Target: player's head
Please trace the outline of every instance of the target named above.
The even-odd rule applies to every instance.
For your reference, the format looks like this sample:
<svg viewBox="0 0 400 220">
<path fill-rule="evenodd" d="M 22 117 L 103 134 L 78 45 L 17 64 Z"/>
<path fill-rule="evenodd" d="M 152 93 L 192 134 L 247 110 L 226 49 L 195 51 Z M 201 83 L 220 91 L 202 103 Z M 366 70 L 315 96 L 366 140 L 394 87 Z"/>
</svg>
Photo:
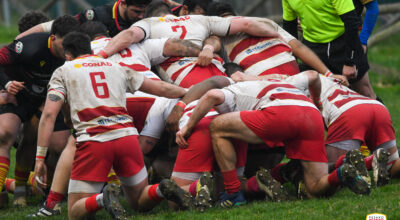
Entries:
<svg viewBox="0 0 400 220">
<path fill-rule="evenodd" d="M 63 49 L 67 60 L 71 60 L 83 55 L 91 54 L 91 46 L 90 41 L 91 43 L 89 36 L 83 33 L 82 33 L 74 31 L 66 35 L 62 43 Z"/>
<path fill-rule="evenodd" d="M 213 1 L 211 0 L 184 0 L 181 8 L 179 12 L 179 16 L 182 16 L 190 14 L 194 15 L 197 14 L 203 15 L 205 14 L 209 4 Z"/>
<path fill-rule="evenodd" d="M 230 4 L 226 3 L 216 2 L 210 3 L 207 9 L 206 15 L 211 16 L 216 16 L 225 17 L 232 16 L 236 16 L 236 14 L 233 8 Z"/>
<path fill-rule="evenodd" d="M 238 71 L 243 72 L 243 68 L 241 68 L 238 64 L 230 62 L 231 63 L 226 63 L 222 66 L 225 68 L 225 72 L 229 77 L 233 74 Z"/>
<path fill-rule="evenodd" d="M 145 11 L 146 6 L 150 4 L 153 0 L 120 0 L 120 6 L 123 12 L 122 14 L 122 18 L 127 21 L 133 23 L 143 18 Z"/>
<path fill-rule="evenodd" d="M 87 34 L 90 38 L 92 40 L 93 40 L 98 37 L 107 37 L 110 35 L 107 33 L 107 29 L 106 26 L 102 23 L 98 21 L 87 21 L 80 25 L 80 32 Z"/>
<path fill-rule="evenodd" d="M 50 20 L 49 17 L 42 12 L 38 11 L 31 11 L 29 12 L 28 12 L 21 17 L 18 22 L 18 29 L 20 33 L 24 32 L 29 29 L 38 24 L 40 24 L 46 22 Z"/>
<path fill-rule="evenodd" d="M 151 3 L 150 3 L 146 9 L 145 15 L 146 19 L 148 17 L 159 17 L 163 16 L 167 14 L 171 14 L 171 12 L 169 6 L 165 2 L 161 1 L 155 1 Z"/>
<path fill-rule="evenodd" d="M 72 16 L 68 15 L 64 15 L 54 20 L 51 30 L 50 35 L 52 51 L 55 56 L 62 58 L 64 58 L 64 53 L 62 47 L 62 42 L 65 36 L 69 33 L 73 31 L 79 31 L 79 22 Z"/>
</svg>

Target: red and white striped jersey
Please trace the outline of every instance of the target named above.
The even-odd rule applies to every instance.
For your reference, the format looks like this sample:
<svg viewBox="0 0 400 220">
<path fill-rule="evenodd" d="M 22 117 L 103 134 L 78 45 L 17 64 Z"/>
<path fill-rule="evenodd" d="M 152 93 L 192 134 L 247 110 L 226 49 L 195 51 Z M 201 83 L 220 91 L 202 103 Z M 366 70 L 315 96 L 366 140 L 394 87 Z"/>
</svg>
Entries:
<svg viewBox="0 0 400 220">
<path fill-rule="evenodd" d="M 189 103 L 184 110 L 184 112 L 179 122 L 179 126 L 181 130 L 189 121 L 190 117 L 193 113 L 195 108 L 197 105 L 199 101 L 200 100 L 196 100 Z M 217 115 L 219 114 L 216 110 L 212 109 L 203 117 L 205 117 Z"/>
<path fill-rule="evenodd" d="M 349 109 L 357 105 L 362 104 L 371 104 L 384 105 L 376 100 L 366 97 L 335 81 L 334 79 L 320 75 L 321 83 L 321 101 L 323 105 L 322 114 L 326 125 L 329 126 L 343 113 Z"/>
<path fill-rule="evenodd" d="M 142 92 L 138 91 L 133 94 L 127 92 L 127 103 L 131 102 L 135 103 L 136 100 L 139 106 L 134 106 L 135 110 L 133 111 L 140 111 L 140 114 L 134 114 L 134 123 L 138 128 L 139 132 L 141 136 L 145 136 L 152 137 L 158 139 L 160 138 L 165 128 L 165 124 L 167 119 L 173 108 L 179 99 L 170 99 L 162 97 L 153 96 Z M 152 100 L 152 103 L 150 107 L 144 106 L 144 107 L 139 105 L 143 103 L 141 100 Z M 140 131 L 137 123 L 139 123 L 142 129 Z M 127 106 L 130 113 L 131 113 L 129 106 Z M 142 117 L 144 118 L 138 118 L 137 116 Z"/>
<path fill-rule="evenodd" d="M 185 39 L 201 47 L 203 43 L 203 41 L 211 35 L 224 36 L 228 33 L 231 19 L 227 18 L 202 16 L 203 15 L 192 15 L 177 17 L 170 15 L 163 17 L 155 17 L 143 19 L 132 25 L 137 26 L 144 30 L 146 39 L 148 38 L 155 39 L 164 37 L 180 39 Z M 197 57 L 174 57 L 165 61 L 157 68 L 161 78 L 165 81 L 179 85 L 185 77 L 193 68 L 197 61 Z M 212 63 L 218 67 L 224 73 L 223 63 L 222 59 L 213 59 Z"/>
<path fill-rule="evenodd" d="M 251 75 L 281 74 L 292 75 L 299 73 L 299 69 L 295 58 L 292 54 L 292 49 L 287 43 L 295 38 L 274 22 L 266 18 L 258 18 L 252 17 L 251 19 L 267 24 L 277 31 L 283 39 L 262 37 L 253 37 L 244 33 L 240 33 L 222 38 L 222 44 L 223 48 L 222 52 L 222 56 L 226 62 L 233 62 L 241 66 L 246 74 Z"/>
<path fill-rule="evenodd" d="M 126 66 L 142 74 L 148 78 L 159 80 L 161 79 L 158 76 L 150 70 L 152 65 L 157 65 L 161 63 L 167 59 L 167 58 L 163 56 L 163 51 L 164 45 L 168 38 L 163 38 L 161 39 L 148 39 L 141 43 L 131 45 L 127 48 L 107 58 L 123 66 Z M 107 45 L 111 38 L 103 37 L 95 40 L 91 42 L 91 46 L 94 54 L 98 53 L 101 50 Z"/>
<path fill-rule="evenodd" d="M 253 110 L 259 110 L 273 106 L 305 106 L 317 109 L 313 103 L 300 89 L 286 81 L 276 80 L 271 79 L 269 80 L 240 82 L 224 88 L 221 90 L 225 96 L 225 100 L 223 104 L 216 107 L 215 109 L 221 113 L 238 111 Z M 308 87 L 308 80 L 297 81 L 303 84 L 297 87 Z"/>
<path fill-rule="evenodd" d="M 132 120 L 126 109 L 125 97 L 126 91 L 133 93 L 140 88 L 144 80 L 144 76 L 129 68 L 123 67 L 116 63 L 93 55 L 89 55 L 80 57 L 72 61 L 65 62 L 64 65 L 55 70 L 49 84 L 48 94 L 54 94 L 69 102 L 72 122 L 76 131 L 78 142 L 89 141 L 94 141 L 103 142 L 119 138 L 130 135 L 137 135 L 137 131 L 134 127 Z"/>
</svg>

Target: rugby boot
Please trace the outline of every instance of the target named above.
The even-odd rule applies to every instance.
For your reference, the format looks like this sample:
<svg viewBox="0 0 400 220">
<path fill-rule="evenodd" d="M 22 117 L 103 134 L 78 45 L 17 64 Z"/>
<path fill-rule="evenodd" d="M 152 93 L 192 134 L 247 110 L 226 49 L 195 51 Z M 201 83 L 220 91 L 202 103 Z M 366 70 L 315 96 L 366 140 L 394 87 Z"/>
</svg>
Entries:
<svg viewBox="0 0 400 220">
<path fill-rule="evenodd" d="M 159 184 L 159 188 L 164 198 L 177 204 L 180 209 L 193 209 L 195 206 L 194 198 L 193 197 L 190 193 L 186 192 L 181 188 L 173 181 L 169 179 L 163 179 Z"/>
<path fill-rule="evenodd" d="M 373 173 L 374 183 L 376 187 L 382 186 L 388 184 L 388 183 L 390 179 L 390 175 L 386 167 L 389 160 L 390 153 L 387 150 L 380 148 L 373 152 L 374 155 L 372 163 L 372 167 Z"/>
<path fill-rule="evenodd" d="M 244 197 L 244 196 L 241 191 L 238 191 L 238 192 L 231 194 L 224 193 L 220 196 L 220 200 L 218 202 L 218 206 L 222 208 L 229 208 L 246 204 L 246 200 Z"/>
<path fill-rule="evenodd" d="M 8 193 L 3 187 L 3 191 L 0 194 L 0 209 L 4 207 L 8 204 L 9 200 Z"/>
<path fill-rule="evenodd" d="M 60 203 L 58 203 L 53 207 L 55 208 L 51 209 L 46 206 L 46 201 L 45 203 L 36 213 L 25 216 L 28 218 L 39 218 L 57 216 L 61 215 L 61 208 Z"/>
<path fill-rule="evenodd" d="M 256 175 L 256 179 L 259 187 L 261 191 L 263 191 L 269 198 L 270 199 L 275 202 L 280 202 L 285 201 L 289 199 L 289 197 L 288 193 L 282 185 L 272 177 L 269 171 L 264 168 L 259 168 L 261 169 L 257 171 Z"/>
<path fill-rule="evenodd" d="M 339 171 L 341 176 L 341 180 L 342 184 L 346 186 L 352 191 L 357 194 L 361 194 L 366 195 L 370 194 L 370 190 L 371 188 L 370 184 L 365 181 L 358 173 L 356 169 L 353 165 L 346 163 L 344 165 L 339 168 L 340 169 Z"/>
<path fill-rule="evenodd" d="M 113 219 L 127 219 L 125 215 L 126 215 L 126 212 L 122 206 L 119 201 L 120 190 L 119 186 L 118 186 L 114 184 L 107 184 L 103 189 L 103 201 L 104 207 Z"/>
<path fill-rule="evenodd" d="M 212 174 L 209 172 L 205 172 L 200 177 L 196 186 L 196 191 L 195 204 L 196 208 L 200 210 L 202 212 L 207 208 L 211 208 L 213 203 L 213 196 L 214 180 Z"/>
<path fill-rule="evenodd" d="M 347 163 L 352 165 L 356 168 L 358 175 L 360 175 L 370 186 L 371 184 L 371 178 L 367 169 L 365 165 L 364 158 L 364 157 L 361 152 L 357 149 L 355 149 L 347 152 L 345 157 L 344 159 L 344 163 Z"/>
</svg>

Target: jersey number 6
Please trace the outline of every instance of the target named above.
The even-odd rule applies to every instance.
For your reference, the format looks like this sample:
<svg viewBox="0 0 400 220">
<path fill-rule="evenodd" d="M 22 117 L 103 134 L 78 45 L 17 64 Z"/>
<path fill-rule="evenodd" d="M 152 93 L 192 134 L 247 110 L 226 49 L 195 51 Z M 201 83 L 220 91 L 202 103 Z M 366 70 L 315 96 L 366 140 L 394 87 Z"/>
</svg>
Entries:
<svg viewBox="0 0 400 220">
<path fill-rule="evenodd" d="M 106 82 L 104 82 L 100 83 L 96 82 L 96 76 L 99 76 L 100 80 L 105 79 L 105 76 L 104 72 L 91 72 L 90 75 L 92 86 L 96 96 L 97 97 L 102 99 L 110 97 L 109 96 L 109 90 Z M 102 91 L 102 94 L 99 93 L 99 89 L 99 88 L 103 88 L 100 91 Z"/>
<path fill-rule="evenodd" d="M 182 39 L 184 39 L 187 33 L 187 31 L 185 27 L 186 26 L 175 25 L 177 26 L 173 26 L 171 27 L 173 32 L 178 32 L 178 29 L 181 29 L 182 31 L 182 32 L 179 38 Z"/>
</svg>

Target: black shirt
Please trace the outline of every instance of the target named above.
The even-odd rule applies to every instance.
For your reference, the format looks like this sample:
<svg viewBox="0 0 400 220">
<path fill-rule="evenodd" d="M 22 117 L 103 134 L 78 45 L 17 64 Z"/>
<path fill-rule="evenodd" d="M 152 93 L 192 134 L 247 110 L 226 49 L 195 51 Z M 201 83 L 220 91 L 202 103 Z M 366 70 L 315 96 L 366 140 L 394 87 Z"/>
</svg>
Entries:
<svg viewBox="0 0 400 220">
<path fill-rule="evenodd" d="M 25 81 L 25 86 L 24 90 L 20 91 L 21 95 L 27 95 L 31 98 L 43 100 L 46 96 L 47 90 L 47 85 L 51 77 L 54 70 L 64 64 L 64 60 L 56 57 L 50 51 L 50 33 L 34 33 L 18 40 L 14 40 L 14 42 L 4 47 L 0 51 L 0 64 L 4 69 L 5 72 L 10 80 Z"/>
<path fill-rule="evenodd" d="M 101 6 L 86 10 L 76 15 L 75 16 L 81 24 L 88 20 L 99 21 L 105 25 L 110 36 L 113 37 L 121 31 L 130 27 L 133 22 L 129 22 L 122 19 L 119 12 L 118 7 L 120 3 L 118 0 L 117 2 Z"/>
</svg>

